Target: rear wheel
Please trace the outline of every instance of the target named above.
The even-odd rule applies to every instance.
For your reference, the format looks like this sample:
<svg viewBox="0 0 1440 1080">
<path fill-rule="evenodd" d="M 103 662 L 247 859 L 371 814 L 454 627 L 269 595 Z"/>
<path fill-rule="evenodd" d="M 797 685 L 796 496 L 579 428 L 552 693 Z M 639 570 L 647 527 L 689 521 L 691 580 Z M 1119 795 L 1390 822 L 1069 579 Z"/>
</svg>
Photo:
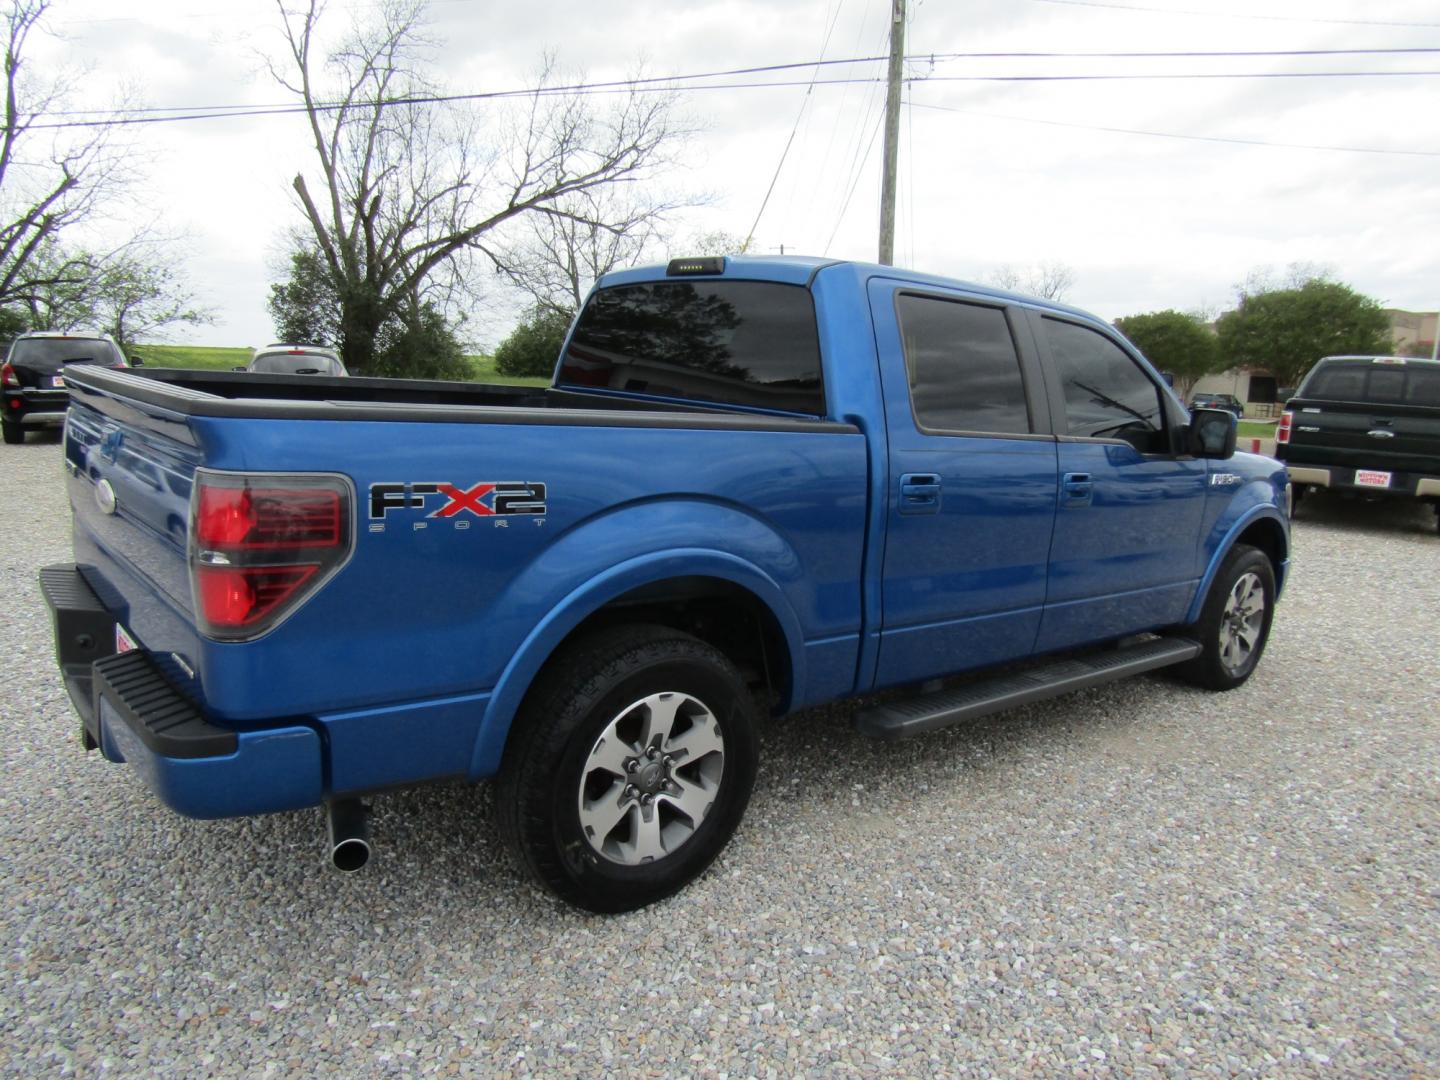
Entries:
<svg viewBox="0 0 1440 1080">
<path fill-rule="evenodd" d="M 1203 646 L 1200 655 L 1177 668 L 1177 674 L 1196 685 L 1213 690 L 1230 690 L 1242 685 L 1252 674 L 1264 651 L 1273 615 L 1275 595 L 1274 569 L 1265 553 L 1249 545 L 1237 544 L 1229 552 L 1212 582 L 1199 620 L 1190 628 Z"/>
<path fill-rule="evenodd" d="M 3 421 L 3 440 L 6 445 L 13 445 L 23 443 L 24 439 L 24 429 L 20 424 L 7 421 Z"/>
<path fill-rule="evenodd" d="M 525 868 L 562 899 L 596 912 L 630 911 L 670 895 L 701 874 L 725 846 L 741 819 L 753 785 L 758 754 L 753 705 L 739 673 L 722 653 L 694 637 L 665 627 L 637 626 L 602 631 L 576 643 L 552 659 L 517 718 L 497 784 L 497 817 L 502 834 Z"/>
</svg>

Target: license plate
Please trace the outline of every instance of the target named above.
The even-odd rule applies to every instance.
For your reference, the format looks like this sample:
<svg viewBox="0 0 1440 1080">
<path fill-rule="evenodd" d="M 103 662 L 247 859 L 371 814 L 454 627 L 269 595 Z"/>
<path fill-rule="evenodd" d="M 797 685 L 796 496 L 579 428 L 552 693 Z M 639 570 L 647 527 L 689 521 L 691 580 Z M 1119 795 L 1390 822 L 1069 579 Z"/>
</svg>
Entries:
<svg viewBox="0 0 1440 1080">
<path fill-rule="evenodd" d="M 65 381 L 63 376 L 56 375 L 51 378 L 50 384 L 52 388 L 63 388 L 65 385 Z"/>
<path fill-rule="evenodd" d="M 1391 486 L 1392 474 L 1387 471 L 1365 470 L 1357 470 L 1355 474 L 1355 485 L 1384 488 Z"/>
<path fill-rule="evenodd" d="M 115 626 L 115 650 L 117 654 L 125 653 L 137 649 L 138 644 L 118 621 Z"/>
</svg>

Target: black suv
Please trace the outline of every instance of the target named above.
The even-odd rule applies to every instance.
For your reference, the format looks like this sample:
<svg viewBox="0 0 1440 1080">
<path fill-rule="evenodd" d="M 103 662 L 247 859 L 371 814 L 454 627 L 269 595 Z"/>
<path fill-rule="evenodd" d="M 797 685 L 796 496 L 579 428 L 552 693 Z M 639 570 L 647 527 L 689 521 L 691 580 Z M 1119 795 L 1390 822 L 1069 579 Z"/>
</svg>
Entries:
<svg viewBox="0 0 1440 1080">
<path fill-rule="evenodd" d="M 1238 420 L 1243 417 L 1243 405 L 1236 397 L 1230 394 L 1216 393 L 1196 393 L 1192 400 L 1192 407 L 1199 407 L 1215 409 L 1222 409 L 1232 412 Z"/>
<path fill-rule="evenodd" d="M 71 334 L 48 332 L 33 332 L 20 335 L 11 345 L 0 373 L 3 395 L 3 437 L 5 444 L 17 444 L 23 441 L 26 428 L 62 424 L 69 398 L 64 379 L 64 367 L 69 364 L 88 363 L 111 368 L 129 367 L 119 348 L 110 338 L 96 334 Z"/>
</svg>

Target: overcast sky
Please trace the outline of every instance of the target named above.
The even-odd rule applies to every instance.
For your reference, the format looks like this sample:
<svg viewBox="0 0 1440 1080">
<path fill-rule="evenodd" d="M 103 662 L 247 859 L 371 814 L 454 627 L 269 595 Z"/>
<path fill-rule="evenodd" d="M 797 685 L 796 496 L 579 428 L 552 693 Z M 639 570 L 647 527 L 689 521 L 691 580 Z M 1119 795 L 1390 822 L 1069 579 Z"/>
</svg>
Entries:
<svg viewBox="0 0 1440 1080">
<path fill-rule="evenodd" d="M 1440 294 L 1440 54 L 1283 57 L 927 59 L 931 54 L 1440 48 L 1440 8 L 1423 0 L 909 0 L 907 108 L 903 111 L 896 263 L 977 281 L 1003 265 L 1066 264 L 1076 279 L 1065 299 L 1107 318 L 1167 308 L 1220 310 L 1233 305 L 1234 286 L 1256 268 L 1318 263 L 1386 306 L 1435 311 Z M 890 0 L 555 0 L 532 4 L 432 0 L 435 78 L 456 93 L 529 86 L 544 53 L 593 81 L 631 76 L 642 61 L 650 75 L 669 75 L 884 54 Z M 794 142 L 755 232 L 752 249 L 875 260 L 881 142 L 875 135 L 883 87 L 874 83 L 805 86 L 809 69 L 773 75 L 802 85 L 686 92 L 680 105 L 699 130 L 670 186 L 711 195 L 711 204 L 676 221 L 679 233 L 721 230 L 749 234 L 793 130 Z M 264 302 L 285 231 L 301 222 L 288 184 L 298 170 L 316 175 L 303 117 L 279 116 L 148 125 L 132 134 L 146 180 L 143 209 L 125 209 L 109 227 L 119 235 L 149 215 L 190 239 L 185 265 L 199 296 L 220 312 L 215 326 L 177 330 L 175 340 L 214 345 L 258 345 L 274 337 Z M 279 43 L 275 5 L 258 0 L 56 0 L 48 25 L 58 36 L 34 43 L 35 63 L 62 57 L 90 68 L 88 105 L 100 105 L 123 83 L 156 108 L 284 102 L 261 59 Z M 1287 73 L 1431 71 L 1412 76 L 986 82 L 974 76 Z M 496 282 L 478 336 L 491 346 L 515 310 Z M 371 9 L 366 0 L 346 0 L 327 9 L 334 26 Z M 819 79 L 883 74 L 883 64 L 823 69 Z"/>
</svg>

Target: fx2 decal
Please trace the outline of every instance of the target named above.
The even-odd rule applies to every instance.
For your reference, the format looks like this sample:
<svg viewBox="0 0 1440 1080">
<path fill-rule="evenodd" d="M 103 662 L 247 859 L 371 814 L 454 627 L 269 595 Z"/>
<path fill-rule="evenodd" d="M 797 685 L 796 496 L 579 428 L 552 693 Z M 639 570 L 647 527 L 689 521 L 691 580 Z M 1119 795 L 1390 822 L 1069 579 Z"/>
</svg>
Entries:
<svg viewBox="0 0 1440 1080">
<path fill-rule="evenodd" d="M 542 482 L 479 482 L 468 486 L 437 482 L 392 482 L 372 483 L 369 488 L 369 532 L 383 532 L 398 519 L 414 532 L 428 528 L 431 522 L 448 522 L 456 530 L 468 529 L 478 520 L 489 520 L 493 527 L 507 527 L 512 519 L 528 518 L 541 527 L 546 513 L 546 485 Z"/>
</svg>

